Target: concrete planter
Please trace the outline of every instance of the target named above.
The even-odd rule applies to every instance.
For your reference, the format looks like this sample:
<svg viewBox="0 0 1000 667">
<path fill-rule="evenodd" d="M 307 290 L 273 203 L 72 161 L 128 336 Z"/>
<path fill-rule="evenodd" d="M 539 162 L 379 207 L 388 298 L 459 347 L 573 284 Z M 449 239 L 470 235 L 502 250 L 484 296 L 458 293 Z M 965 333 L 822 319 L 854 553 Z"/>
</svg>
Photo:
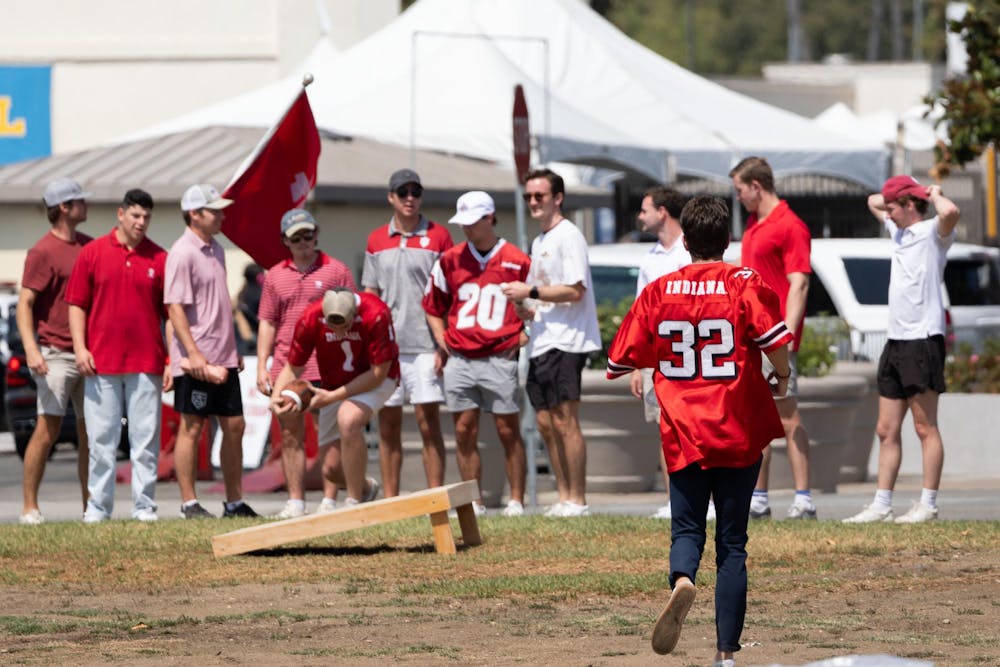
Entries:
<svg viewBox="0 0 1000 667">
<path fill-rule="evenodd" d="M 642 404 L 631 394 L 627 376 L 609 382 L 603 369 L 584 369 L 582 380 L 582 398 L 580 410 L 581 425 L 587 447 L 587 491 L 597 493 L 628 493 L 652 491 L 659 473 L 660 443 L 658 424 L 645 422 Z"/>
<path fill-rule="evenodd" d="M 878 414 L 878 393 L 876 380 L 877 370 L 877 362 L 838 362 L 833 369 L 833 374 L 861 376 L 868 381 L 868 389 L 860 398 L 850 438 L 844 448 L 840 466 L 839 479 L 840 483 L 849 483 L 864 482 L 868 480 L 868 463 L 876 438 L 875 431 Z"/>
<path fill-rule="evenodd" d="M 940 396 L 938 408 L 938 424 L 945 451 L 943 473 L 947 477 L 973 477 L 984 478 L 1000 476 L 1000 456 L 998 456 L 997 435 L 1000 431 L 1000 394 L 985 394 L 945 393 Z M 902 426 L 902 440 L 903 448 L 900 475 L 922 475 L 921 445 L 914 430 L 912 416 L 908 413 Z M 878 452 L 876 447 L 867 468 L 873 476 L 877 474 Z"/>
<path fill-rule="evenodd" d="M 810 463 L 811 487 L 827 493 L 835 492 L 845 451 L 852 439 L 855 419 L 861 398 L 868 391 L 869 383 L 864 377 L 835 373 L 819 378 L 799 378 L 798 406 L 801 417 L 810 441 Z M 787 489 L 794 488 L 785 439 L 771 441 L 772 455 L 769 484 L 770 489 Z"/>
</svg>

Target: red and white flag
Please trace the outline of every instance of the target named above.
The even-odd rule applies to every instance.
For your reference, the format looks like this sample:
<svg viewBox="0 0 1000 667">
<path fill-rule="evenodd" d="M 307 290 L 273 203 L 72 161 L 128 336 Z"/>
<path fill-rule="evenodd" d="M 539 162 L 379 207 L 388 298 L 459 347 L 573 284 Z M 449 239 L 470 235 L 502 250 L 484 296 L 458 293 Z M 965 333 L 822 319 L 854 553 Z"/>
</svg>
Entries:
<svg viewBox="0 0 1000 667">
<path fill-rule="evenodd" d="M 290 256 L 280 239 L 280 221 L 283 214 L 290 209 L 303 206 L 317 179 L 317 167 L 321 144 L 319 133 L 304 87 L 281 119 L 267 133 L 240 167 L 222 196 L 233 200 L 233 204 L 226 209 L 222 232 L 263 267 L 268 268 Z"/>
</svg>

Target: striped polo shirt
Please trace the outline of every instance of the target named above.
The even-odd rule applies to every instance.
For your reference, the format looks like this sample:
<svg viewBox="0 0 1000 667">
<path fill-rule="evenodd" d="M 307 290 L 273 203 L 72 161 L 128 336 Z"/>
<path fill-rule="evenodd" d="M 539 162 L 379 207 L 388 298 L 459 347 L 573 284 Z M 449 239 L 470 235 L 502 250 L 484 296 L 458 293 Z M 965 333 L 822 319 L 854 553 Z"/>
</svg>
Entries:
<svg viewBox="0 0 1000 667">
<path fill-rule="evenodd" d="M 367 246 L 362 281 L 364 288 L 378 288 L 380 297 L 390 308 L 401 354 L 415 354 L 435 351 L 435 346 L 422 305 L 423 297 L 433 265 L 443 252 L 454 245 L 450 234 L 446 228 L 421 216 L 419 223 L 412 233 L 404 233 L 396 227 L 394 219 L 370 233 Z"/>
<path fill-rule="evenodd" d="M 268 271 L 265 277 L 258 313 L 259 319 L 267 321 L 274 325 L 276 330 L 272 365 L 270 370 L 272 383 L 286 363 L 296 323 L 308 305 L 322 297 L 326 291 L 336 287 L 355 289 L 354 279 L 346 265 L 318 250 L 317 260 L 304 271 L 300 271 L 291 258 L 278 263 Z M 315 356 L 311 355 L 301 377 L 314 382 L 321 380 Z"/>
</svg>

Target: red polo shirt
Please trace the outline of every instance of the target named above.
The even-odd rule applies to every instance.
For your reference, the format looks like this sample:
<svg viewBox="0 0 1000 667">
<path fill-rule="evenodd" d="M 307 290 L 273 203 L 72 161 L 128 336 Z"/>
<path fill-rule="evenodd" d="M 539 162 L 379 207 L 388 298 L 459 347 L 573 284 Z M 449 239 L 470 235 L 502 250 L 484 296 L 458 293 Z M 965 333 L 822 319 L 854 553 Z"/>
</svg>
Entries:
<svg viewBox="0 0 1000 667">
<path fill-rule="evenodd" d="M 810 259 L 811 237 L 808 227 L 790 208 L 785 200 L 781 200 L 766 218 L 759 222 L 756 214 L 751 214 L 747 221 L 747 228 L 742 239 L 742 264 L 757 271 L 768 285 L 777 293 L 780 301 L 781 314 L 784 318 L 787 313 L 787 298 L 790 285 L 787 275 L 791 273 L 811 273 Z M 791 349 L 797 350 L 801 342 L 804 318 L 794 333 L 795 339 Z"/>
<path fill-rule="evenodd" d="M 86 311 L 86 344 L 93 357 L 97 373 L 102 375 L 137 373 L 163 374 L 166 356 L 162 325 L 166 315 L 163 303 L 164 275 L 167 252 L 146 237 L 132 251 L 119 242 L 113 229 L 110 234 L 92 241 L 81 250 L 66 288 L 65 299 L 68 304 L 78 306 Z"/>
</svg>

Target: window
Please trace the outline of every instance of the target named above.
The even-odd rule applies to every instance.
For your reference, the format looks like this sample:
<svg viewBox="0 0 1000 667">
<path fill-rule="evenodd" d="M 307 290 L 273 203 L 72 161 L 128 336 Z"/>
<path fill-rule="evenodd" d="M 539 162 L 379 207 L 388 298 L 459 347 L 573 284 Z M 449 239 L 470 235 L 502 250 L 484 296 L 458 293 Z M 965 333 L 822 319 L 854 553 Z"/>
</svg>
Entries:
<svg viewBox="0 0 1000 667">
<path fill-rule="evenodd" d="M 950 260 L 946 264 L 944 277 L 951 305 L 956 306 L 979 306 L 1000 305 L 1000 271 L 995 260 L 987 255 L 964 259 Z"/>
<path fill-rule="evenodd" d="M 864 305 L 888 305 L 888 289 L 891 267 L 890 258 L 849 258 L 845 257 L 843 261 L 851 287 L 859 304 Z"/>
<path fill-rule="evenodd" d="M 636 286 L 639 269 L 635 267 L 591 265 L 591 272 L 595 299 L 598 304 L 606 302 L 617 304 L 626 297 L 634 297 L 636 290 Z"/>
</svg>

